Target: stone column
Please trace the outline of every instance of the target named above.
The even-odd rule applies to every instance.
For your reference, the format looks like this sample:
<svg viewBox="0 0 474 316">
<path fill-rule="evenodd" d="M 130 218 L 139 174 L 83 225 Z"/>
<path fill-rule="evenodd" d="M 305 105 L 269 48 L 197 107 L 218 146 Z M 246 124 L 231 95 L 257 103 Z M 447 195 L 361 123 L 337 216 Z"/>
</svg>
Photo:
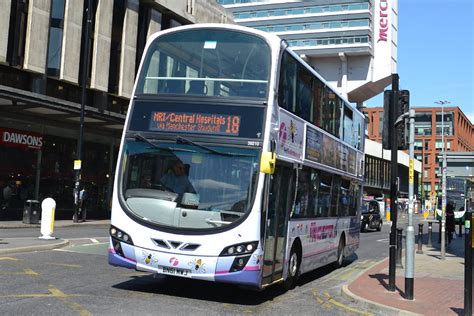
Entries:
<svg viewBox="0 0 474 316">
<path fill-rule="evenodd" d="M 138 22 L 139 0 L 128 0 L 125 14 L 121 47 L 122 47 L 120 62 L 120 74 L 118 94 L 124 97 L 130 98 L 133 88 L 135 77 L 135 71 L 136 49 L 137 42 Z"/>
<path fill-rule="evenodd" d="M 46 64 L 48 45 L 48 39 L 50 19 L 51 0 L 38 0 L 34 1 L 29 1 L 27 25 L 25 47 L 24 69 L 43 74 L 46 74 Z"/>
<path fill-rule="evenodd" d="M 101 0 L 98 5 L 95 20 L 94 41 L 92 49 L 92 59 L 91 88 L 106 92 L 108 91 L 108 87 L 110 55 L 112 27 L 113 9 L 113 0 Z"/>
<path fill-rule="evenodd" d="M 78 84 L 80 64 L 82 29 L 82 23 L 84 11 L 83 0 L 66 0 L 63 33 L 63 39 L 61 55 L 60 79 Z"/>
<path fill-rule="evenodd" d="M 0 63 L 6 63 L 7 53 L 8 44 L 9 28 L 11 8 L 11 0 L 4 0 L 2 10 L 0 10 Z"/>
</svg>

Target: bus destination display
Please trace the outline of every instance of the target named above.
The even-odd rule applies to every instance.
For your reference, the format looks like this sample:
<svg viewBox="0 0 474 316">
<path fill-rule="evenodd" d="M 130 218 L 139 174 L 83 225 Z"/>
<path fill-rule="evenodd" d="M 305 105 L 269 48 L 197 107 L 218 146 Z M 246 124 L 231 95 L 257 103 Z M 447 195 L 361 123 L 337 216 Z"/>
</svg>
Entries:
<svg viewBox="0 0 474 316">
<path fill-rule="evenodd" d="M 237 115 L 216 114 L 202 113 L 179 112 L 157 111 L 151 113 L 149 129 L 151 131 L 181 132 L 186 133 L 194 133 L 209 134 L 233 136 L 239 136 L 241 117 Z"/>
</svg>

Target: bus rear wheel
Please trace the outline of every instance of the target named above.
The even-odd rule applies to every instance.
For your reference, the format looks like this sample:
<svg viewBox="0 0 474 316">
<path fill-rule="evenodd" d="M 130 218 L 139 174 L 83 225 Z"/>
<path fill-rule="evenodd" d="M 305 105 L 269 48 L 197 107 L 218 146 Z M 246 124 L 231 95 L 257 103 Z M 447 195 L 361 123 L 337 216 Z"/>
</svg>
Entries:
<svg viewBox="0 0 474 316">
<path fill-rule="evenodd" d="M 288 274 L 286 279 L 283 284 L 283 287 L 288 290 L 294 288 L 298 279 L 300 275 L 300 264 L 301 260 L 299 252 L 298 253 L 297 248 L 294 244 L 291 250 L 289 259 L 288 264 Z"/>
</svg>

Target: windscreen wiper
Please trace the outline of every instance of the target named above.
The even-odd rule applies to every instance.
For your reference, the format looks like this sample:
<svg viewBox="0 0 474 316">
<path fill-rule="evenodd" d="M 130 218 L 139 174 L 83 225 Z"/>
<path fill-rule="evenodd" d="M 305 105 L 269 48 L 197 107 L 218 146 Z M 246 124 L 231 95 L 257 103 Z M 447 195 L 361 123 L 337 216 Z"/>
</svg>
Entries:
<svg viewBox="0 0 474 316">
<path fill-rule="evenodd" d="M 252 157 L 255 155 L 245 154 L 236 153 L 222 152 L 203 145 L 201 145 L 195 142 L 180 136 L 177 136 L 176 139 L 177 143 L 189 144 L 205 150 L 218 155 L 229 156 L 237 156 Z"/>
<path fill-rule="evenodd" d="M 141 134 L 140 133 L 136 133 L 134 136 L 135 139 L 146 143 L 157 149 L 162 150 L 162 148 L 161 148 L 152 142 Z"/>
</svg>

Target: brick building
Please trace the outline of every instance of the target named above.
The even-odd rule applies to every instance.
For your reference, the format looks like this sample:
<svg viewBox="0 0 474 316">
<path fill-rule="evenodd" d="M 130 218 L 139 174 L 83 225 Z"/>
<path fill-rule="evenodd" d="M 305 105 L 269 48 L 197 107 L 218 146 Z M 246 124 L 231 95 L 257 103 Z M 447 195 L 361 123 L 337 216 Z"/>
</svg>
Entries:
<svg viewBox="0 0 474 316">
<path fill-rule="evenodd" d="M 442 107 L 421 107 L 415 109 L 415 141 L 414 146 L 416 159 L 422 162 L 423 177 L 421 190 L 424 194 L 426 198 L 430 192 L 440 192 L 441 188 L 440 180 L 441 178 L 441 172 L 439 156 L 442 152 L 443 144 L 442 139 L 443 123 L 442 125 Z M 444 107 L 444 132 L 445 148 L 447 152 L 470 152 L 474 151 L 474 126 L 464 114 L 459 107 Z M 368 118 L 368 123 L 367 127 L 369 139 L 382 143 L 383 113 L 383 107 L 362 109 Z"/>
</svg>

